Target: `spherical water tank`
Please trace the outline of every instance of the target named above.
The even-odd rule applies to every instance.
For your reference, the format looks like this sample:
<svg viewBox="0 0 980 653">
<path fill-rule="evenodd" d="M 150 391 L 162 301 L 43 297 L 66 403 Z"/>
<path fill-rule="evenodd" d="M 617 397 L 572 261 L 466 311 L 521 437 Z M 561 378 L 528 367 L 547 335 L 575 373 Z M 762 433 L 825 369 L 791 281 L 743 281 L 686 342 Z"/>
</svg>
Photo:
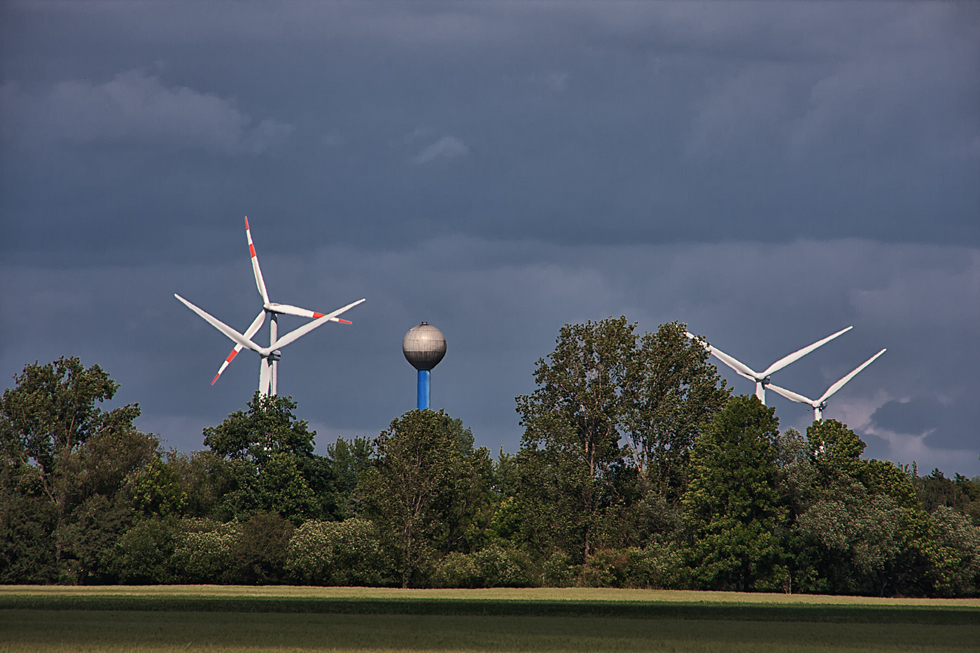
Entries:
<svg viewBox="0 0 980 653">
<path fill-rule="evenodd" d="M 403 353 L 410 364 L 418 370 L 427 371 L 435 367 L 445 356 L 447 349 L 445 337 L 439 329 L 425 322 L 423 322 L 408 331 L 403 340 Z"/>
</svg>

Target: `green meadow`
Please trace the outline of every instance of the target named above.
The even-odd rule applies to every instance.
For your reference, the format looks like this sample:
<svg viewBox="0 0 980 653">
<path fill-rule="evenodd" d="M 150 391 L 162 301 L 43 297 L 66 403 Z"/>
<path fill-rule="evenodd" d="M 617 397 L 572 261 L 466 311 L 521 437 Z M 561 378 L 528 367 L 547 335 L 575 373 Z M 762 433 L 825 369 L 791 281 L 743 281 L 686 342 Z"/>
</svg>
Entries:
<svg viewBox="0 0 980 653">
<path fill-rule="evenodd" d="M 848 597 L 594 589 L 401 590 L 397 589 L 181 586 L 77 588 L 0 587 L 0 651 L 616 651 L 975 651 L 980 640 L 980 600 L 873 599 Z"/>
</svg>

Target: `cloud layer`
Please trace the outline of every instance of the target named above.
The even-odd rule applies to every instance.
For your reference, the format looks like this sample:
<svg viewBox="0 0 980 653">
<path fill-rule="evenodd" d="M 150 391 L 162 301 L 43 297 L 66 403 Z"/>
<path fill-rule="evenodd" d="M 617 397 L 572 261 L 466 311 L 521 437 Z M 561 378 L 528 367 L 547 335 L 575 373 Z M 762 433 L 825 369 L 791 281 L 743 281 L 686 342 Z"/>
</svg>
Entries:
<svg viewBox="0 0 980 653">
<path fill-rule="evenodd" d="M 116 75 L 112 80 L 102 84 L 79 80 L 62 81 L 33 93 L 23 91 L 17 84 L 9 83 L 0 88 L 0 109 L 7 118 L 4 122 L 4 140 L 17 141 L 28 147 L 61 142 L 77 145 L 102 143 L 203 149 L 225 154 L 260 153 L 284 142 L 293 130 L 291 125 L 267 118 L 253 125 L 251 117 L 239 111 L 232 100 L 183 86 L 166 87 L 159 77 L 136 69 Z"/>
<path fill-rule="evenodd" d="M 171 297 L 175 291 L 243 330 L 259 308 L 243 239 L 242 216 L 249 215 L 269 287 L 277 299 L 325 311 L 367 296 L 351 314 L 354 326 L 329 325 L 289 347 L 282 361 L 281 387 L 325 437 L 375 434 L 415 402 L 412 371 L 398 350 L 404 331 L 424 319 L 440 326 L 450 340 L 450 354 L 433 375 L 433 400 L 473 426 L 481 443 L 514 451 L 520 439 L 513 396 L 531 391 L 534 360 L 548 353 L 562 324 L 623 314 L 646 330 L 677 319 L 747 364 L 759 367 L 849 324 L 855 329 L 777 375 L 774 382 L 813 397 L 884 346 L 889 351 L 832 398 L 826 414 L 854 426 L 869 443 L 869 455 L 978 474 L 976 347 L 980 303 L 980 11 L 970 3 L 434 3 L 6 3 L 0 4 L 0 125 L 0 373 L 8 379 L 27 363 L 76 354 L 105 366 L 123 386 L 119 400 L 142 402 L 144 425 L 184 450 L 200 447 L 200 430 L 241 407 L 257 385 L 256 361 L 242 353 L 213 389 L 208 386 L 230 343 Z M 773 397 L 784 427 L 806 428 L 811 409 Z M 729 375 L 736 392 L 752 392 L 751 384 Z"/>
</svg>

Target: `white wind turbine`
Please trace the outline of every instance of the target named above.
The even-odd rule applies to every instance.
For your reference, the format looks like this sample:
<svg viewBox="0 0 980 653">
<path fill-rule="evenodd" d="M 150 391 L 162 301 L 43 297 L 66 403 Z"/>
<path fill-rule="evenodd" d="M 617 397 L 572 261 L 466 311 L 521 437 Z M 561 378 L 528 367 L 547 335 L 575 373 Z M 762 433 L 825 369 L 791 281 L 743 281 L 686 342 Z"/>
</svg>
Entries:
<svg viewBox="0 0 980 653">
<path fill-rule="evenodd" d="M 817 400 L 813 400 L 788 390 L 772 384 L 768 385 L 771 389 L 786 398 L 796 402 L 806 404 L 812 407 L 814 411 L 814 421 L 818 421 L 822 420 L 822 411 L 826 408 L 827 400 L 844 386 L 850 380 L 873 362 L 887 350 L 883 349 L 850 373 L 835 383 Z"/>
<path fill-rule="evenodd" d="M 756 383 L 756 395 L 762 404 L 765 405 L 765 387 L 770 384 L 770 375 L 796 361 L 816 349 L 853 328 L 850 326 L 829 336 L 780 359 L 771 365 L 761 373 L 753 370 L 744 364 L 714 347 L 704 343 L 702 344 L 708 352 L 730 367 L 740 375 Z M 688 332 L 687 337 L 691 339 L 697 339 L 694 335 Z"/>
<path fill-rule="evenodd" d="M 247 238 L 256 285 L 263 301 L 262 310 L 243 334 L 238 332 L 178 295 L 174 296 L 181 302 L 237 344 L 221 366 L 211 383 L 213 385 L 231 362 L 244 347 L 260 354 L 259 393 L 264 396 L 277 394 L 277 375 L 280 349 L 329 321 L 351 324 L 350 322 L 336 317 L 366 300 L 362 299 L 327 314 L 320 313 L 294 306 L 270 302 L 268 294 L 257 258 L 246 216 L 245 221 Z M 278 317 L 280 313 L 302 317 L 312 318 L 314 320 L 278 338 Z M 267 313 L 270 317 L 270 343 L 268 347 L 261 347 L 250 340 L 264 323 Z"/>
</svg>

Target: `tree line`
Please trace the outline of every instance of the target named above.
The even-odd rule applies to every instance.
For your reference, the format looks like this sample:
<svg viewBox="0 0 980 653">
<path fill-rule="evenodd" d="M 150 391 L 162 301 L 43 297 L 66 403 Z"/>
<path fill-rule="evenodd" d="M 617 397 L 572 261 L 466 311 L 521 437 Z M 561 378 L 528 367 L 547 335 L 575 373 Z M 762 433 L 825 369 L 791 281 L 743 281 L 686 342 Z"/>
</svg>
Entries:
<svg viewBox="0 0 980 653">
<path fill-rule="evenodd" d="M 980 596 L 980 478 L 946 477 L 937 470 L 921 478 L 915 469 L 862 458 L 865 445 L 855 433 L 834 419 L 814 422 L 803 435 L 791 428 L 781 433 L 773 411 L 751 396 L 733 396 L 699 342 L 687 339 L 684 324 L 670 323 L 642 336 L 624 317 L 562 327 L 553 352 L 535 364 L 535 391 L 516 399 L 523 435 L 519 452 L 492 457 L 462 422 L 441 411 L 408 411 L 375 438 L 338 439 L 322 457 L 314 452 L 314 435 L 290 398 L 258 396 L 219 425 L 203 429 L 205 450 L 189 454 L 162 450 L 156 437 L 136 429 L 137 405 L 101 410 L 119 387 L 97 364 L 86 369 L 76 357 L 27 366 L 0 401 L 0 583 L 124 584 L 197 583 L 350 585 L 424 587 L 565 586 L 684 588 L 903 596 Z"/>
</svg>

